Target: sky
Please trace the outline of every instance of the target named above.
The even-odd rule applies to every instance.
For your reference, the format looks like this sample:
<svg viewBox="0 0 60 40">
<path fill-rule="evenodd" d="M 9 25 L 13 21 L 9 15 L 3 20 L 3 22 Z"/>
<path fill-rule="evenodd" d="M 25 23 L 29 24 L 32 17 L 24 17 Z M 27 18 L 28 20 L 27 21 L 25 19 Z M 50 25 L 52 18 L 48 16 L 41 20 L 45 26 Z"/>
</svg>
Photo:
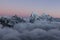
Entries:
<svg viewBox="0 0 60 40">
<path fill-rule="evenodd" d="M 33 12 L 31 11 L 35 12 L 40 15 L 43 13 L 49 14 L 50 15 L 54 17 L 59 17 L 60 19 L 60 0 L 0 0 L 0 15 L 2 16 L 7 15 L 12 16 L 10 15 L 15 15 L 15 14 L 19 16 L 25 16 L 23 17 L 28 16 Z"/>
</svg>

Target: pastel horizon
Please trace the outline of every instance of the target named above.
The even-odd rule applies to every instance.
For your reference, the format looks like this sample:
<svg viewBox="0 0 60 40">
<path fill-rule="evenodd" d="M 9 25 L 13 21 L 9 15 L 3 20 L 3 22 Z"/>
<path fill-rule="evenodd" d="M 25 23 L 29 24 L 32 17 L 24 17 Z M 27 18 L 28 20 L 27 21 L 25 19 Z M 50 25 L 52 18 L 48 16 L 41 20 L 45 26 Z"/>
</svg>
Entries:
<svg viewBox="0 0 60 40">
<path fill-rule="evenodd" d="M 33 12 L 31 11 L 37 12 L 38 15 L 41 15 L 42 13 L 46 13 L 54 17 L 60 18 L 60 0 L 0 0 L 0 16 L 8 15 L 11 16 L 17 14 L 19 16 L 24 16 L 22 17 L 28 16 Z"/>
</svg>

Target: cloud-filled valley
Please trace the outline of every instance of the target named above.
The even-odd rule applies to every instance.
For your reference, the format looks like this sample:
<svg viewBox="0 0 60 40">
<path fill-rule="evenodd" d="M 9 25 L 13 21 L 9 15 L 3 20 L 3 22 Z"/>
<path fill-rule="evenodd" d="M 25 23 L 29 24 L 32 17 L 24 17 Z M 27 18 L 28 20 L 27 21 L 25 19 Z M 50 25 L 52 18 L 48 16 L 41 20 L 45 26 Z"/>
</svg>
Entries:
<svg viewBox="0 0 60 40">
<path fill-rule="evenodd" d="M 20 18 L 16 16 L 16 15 L 12 17 L 7 17 L 9 18 L 5 17 L 1 17 L 0 20 L 0 40 L 60 40 L 60 22 L 55 20 L 54 18 L 50 16 L 45 14 L 41 16 L 38 16 L 34 14 L 33 13 L 30 17 L 25 19 L 26 18 Z"/>
</svg>

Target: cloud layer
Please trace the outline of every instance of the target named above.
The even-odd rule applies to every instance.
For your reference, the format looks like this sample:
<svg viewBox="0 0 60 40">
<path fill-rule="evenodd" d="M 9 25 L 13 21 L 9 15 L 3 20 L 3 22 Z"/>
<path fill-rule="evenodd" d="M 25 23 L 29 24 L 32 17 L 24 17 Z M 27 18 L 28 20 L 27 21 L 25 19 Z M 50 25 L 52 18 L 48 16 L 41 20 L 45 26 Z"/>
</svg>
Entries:
<svg viewBox="0 0 60 40">
<path fill-rule="evenodd" d="M 6 27 L 2 29 L 3 28 L 0 28 L 0 40 L 60 40 L 60 23 L 55 22 L 57 23 L 54 22 L 50 23 L 46 22 L 48 23 L 41 22 L 39 23 L 19 23 L 14 26 L 14 28 L 8 28 Z M 0 27 L 2 27 L 2 25 L 0 25 Z"/>
</svg>

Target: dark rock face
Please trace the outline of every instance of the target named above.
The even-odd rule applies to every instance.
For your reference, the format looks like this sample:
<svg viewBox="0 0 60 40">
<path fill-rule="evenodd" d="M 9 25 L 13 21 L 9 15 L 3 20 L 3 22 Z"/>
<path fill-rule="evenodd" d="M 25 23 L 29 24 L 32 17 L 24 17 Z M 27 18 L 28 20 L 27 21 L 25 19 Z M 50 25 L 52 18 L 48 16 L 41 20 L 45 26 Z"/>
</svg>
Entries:
<svg viewBox="0 0 60 40">
<path fill-rule="evenodd" d="M 7 24 L 11 21 L 6 18 L 1 18 L 0 20 L 0 24 L 2 24 L 4 28 L 5 26 L 8 27 L 13 27 L 14 25 Z"/>
<path fill-rule="evenodd" d="M 0 24 L 4 25 L 3 26 L 3 27 L 7 26 L 5 27 L 14 27 L 15 24 L 23 22 L 26 22 L 24 19 L 19 17 L 15 15 L 16 16 L 13 16 L 10 18 L 1 17 L 0 20 Z"/>
</svg>

